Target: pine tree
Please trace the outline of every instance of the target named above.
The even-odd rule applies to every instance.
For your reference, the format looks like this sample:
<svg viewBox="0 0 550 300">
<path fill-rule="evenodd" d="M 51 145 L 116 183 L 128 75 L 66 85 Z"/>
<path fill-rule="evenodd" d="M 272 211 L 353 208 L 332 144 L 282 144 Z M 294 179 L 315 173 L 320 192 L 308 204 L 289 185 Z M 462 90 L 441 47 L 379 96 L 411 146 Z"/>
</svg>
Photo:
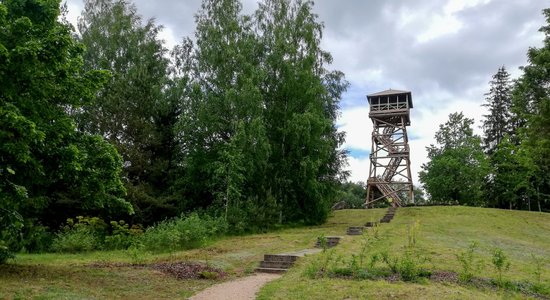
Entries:
<svg viewBox="0 0 550 300">
<path fill-rule="evenodd" d="M 486 103 L 482 105 L 487 107 L 489 112 L 487 115 L 484 115 L 483 126 L 482 126 L 484 134 L 483 139 L 484 148 L 488 154 L 493 153 L 497 146 L 507 134 L 511 136 L 514 134 L 516 128 L 513 124 L 513 117 L 511 112 L 512 96 L 512 88 L 510 82 L 510 75 L 503 65 L 494 76 L 493 74 L 493 79 L 489 82 L 490 86 L 490 91 L 485 96 Z"/>
</svg>

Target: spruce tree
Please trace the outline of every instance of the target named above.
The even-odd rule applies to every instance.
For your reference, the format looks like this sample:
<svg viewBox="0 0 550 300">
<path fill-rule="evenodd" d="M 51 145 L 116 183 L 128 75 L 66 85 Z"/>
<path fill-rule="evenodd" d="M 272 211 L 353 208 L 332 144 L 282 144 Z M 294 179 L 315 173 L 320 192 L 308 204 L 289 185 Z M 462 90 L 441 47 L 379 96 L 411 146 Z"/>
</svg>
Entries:
<svg viewBox="0 0 550 300">
<path fill-rule="evenodd" d="M 484 116 L 483 124 L 482 128 L 484 133 L 483 138 L 483 143 L 485 151 L 490 154 L 495 150 L 497 146 L 502 140 L 506 134 L 513 135 L 515 128 L 513 121 L 511 110 L 512 98 L 512 90 L 510 82 L 510 75 L 503 65 L 492 78 L 494 78 L 489 82 L 490 86 L 490 89 L 485 98 L 486 103 L 482 105 L 488 108 L 488 114 Z"/>
</svg>

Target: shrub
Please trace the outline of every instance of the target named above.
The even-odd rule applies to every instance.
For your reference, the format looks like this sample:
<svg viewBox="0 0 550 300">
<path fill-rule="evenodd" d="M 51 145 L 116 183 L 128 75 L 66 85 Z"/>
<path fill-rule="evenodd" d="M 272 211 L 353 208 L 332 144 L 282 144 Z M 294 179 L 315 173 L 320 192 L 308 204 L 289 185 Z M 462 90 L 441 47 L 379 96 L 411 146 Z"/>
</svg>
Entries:
<svg viewBox="0 0 550 300">
<path fill-rule="evenodd" d="M 399 274 L 402 280 L 407 281 L 414 281 L 422 277 L 428 277 L 431 273 L 422 266 L 428 259 L 420 255 L 416 255 L 409 250 L 406 250 L 402 257 L 391 257 L 387 251 L 382 252 L 380 256 L 382 261 L 388 266 L 393 273 Z"/>
<path fill-rule="evenodd" d="M 102 219 L 95 217 L 86 217 L 78 216 L 76 222 L 71 218 L 67 219 L 67 223 L 55 237 L 52 244 L 52 250 L 56 252 L 70 252 L 72 253 L 77 252 L 97 250 L 102 248 L 107 230 L 107 224 Z"/>
<path fill-rule="evenodd" d="M 50 250 L 54 238 L 54 234 L 49 231 L 47 227 L 41 225 L 37 225 L 27 224 L 23 229 L 23 238 L 21 242 L 22 250 L 31 253 L 37 253 L 46 252 Z"/>
<path fill-rule="evenodd" d="M 13 253 L 11 252 L 9 248 L 5 243 L 4 241 L 0 240 L 0 264 L 1 264 L 5 263 L 8 259 L 12 259 L 15 257 Z"/>
<path fill-rule="evenodd" d="M 210 237 L 222 235 L 227 231 L 227 224 L 220 218 L 214 218 L 207 216 L 200 216 L 195 212 L 186 217 L 182 216 L 174 219 L 161 222 L 147 229 L 141 239 L 146 249 L 159 252 L 166 251 L 173 251 L 183 249 L 188 249 L 198 247 L 204 244 Z"/>
<path fill-rule="evenodd" d="M 128 224 L 121 220 L 121 221 L 110 221 L 111 230 L 111 234 L 106 236 L 105 237 L 104 249 L 117 250 L 122 250 L 127 249 L 135 243 L 137 238 L 143 234 L 143 231 L 139 225 L 134 225 L 130 228 Z"/>
<path fill-rule="evenodd" d="M 494 250 L 493 248 L 492 262 L 496 272 L 498 276 L 497 281 L 498 285 L 501 286 L 503 285 L 503 280 L 502 276 L 504 272 L 508 270 L 510 267 L 510 263 L 509 259 L 503 251 L 499 248 L 495 248 Z"/>
<path fill-rule="evenodd" d="M 465 282 L 469 282 L 474 276 L 476 271 L 479 271 L 481 268 L 481 261 L 476 264 L 475 259 L 475 254 L 477 247 L 477 242 L 471 242 L 467 249 L 456 255 L 456 257 L 459 262 L 461 266 L 461 269 L 458 276 L 460 281 Z"/>
<path fill-rule="evenodd" d="M 101 242 L 95 234 L 87 228 L 76 228 L 65 232 L 58 233 L 52 244 L 52 250 L 56 252 L 69 252 L 71 253 L 96 250 L 101 248 Z"/>
</svg>

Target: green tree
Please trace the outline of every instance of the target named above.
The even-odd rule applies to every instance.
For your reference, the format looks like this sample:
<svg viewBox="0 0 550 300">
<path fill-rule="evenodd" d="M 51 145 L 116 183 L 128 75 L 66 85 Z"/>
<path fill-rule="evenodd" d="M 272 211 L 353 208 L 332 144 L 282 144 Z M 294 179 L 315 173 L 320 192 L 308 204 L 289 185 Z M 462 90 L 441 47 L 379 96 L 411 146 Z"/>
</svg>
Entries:
<svg viewBox="0 0 550 300">
<path fill-rule="evenodd" d="M 342 167 L 345 161 L 345 152 L 337 150 L 344 140 L 344 133 L 338 132 L 335 123 L 338 114 L 339 100 L 348 85 L 342 72 L 328 70 L 326 66 L 332 62 L 331 54 L 320 48 L 323 26 L 312 11 L 313 1 L 266 0 L 261 2 L 255 16 L 256 26 L 260 41 L 262 57 L 261 65 L 266 75 L 260 87 L 264 102 L 267 133 L 272 152 L 269 161 L 270 188 L 281 207 L 281 220 L 294 222 L 301 221 L 309 223 L 319 223 L 325 220 L 336 193 L 339 179 L 343 176 Z"/>
<path fill-rule="evenodd" d="M 192 90 L 182 103 L 186 109 L 178 126 L 185 155 L 182 163 L 185 167 L 183 181 L 186 196 L 191 200 L 186 207 L 213 207 L 221 210 L 231 225 L 239 230 L 243 230 L 247 222 L 263 227 L 275 223 L 271 212 L 274 202 L 267 184 L 269 180 L 267 169 L 270 146 L 267 140 L 266 130 L 263 113 L 262 98 L 259 88 L 263 74 L 259 61 L 259 48 L 250 17 L 241 15 L 241 5 L 239 1 L 229 0 L 220 1 L 204 0 L 197 16 L 196 46 L 192 52 Z"/>
<path fill-rule="evenodd" d="M 482 150 L 480 136 L 474 135 L 472 129 L 473 119 L 465 118 L 462 113 L 451 113 L 446 123 L 442 124 L 434 136 L 438 146 L 432 145 L 427 147 L 429 162 L 421 166 L 422 170 L 419 175 L 424 188 L 431 197 L 432 201 L 473 205 L 485 205 L 482 195 L 482 188 L 484 180 L 488 173 L 488 166 L 486 158 Z"/>
<path fill-rule="evenodd" d="M 493 74 L 493 79 L 489 82 L 490 86 L 490 91 L 485 96 L 486 103 L 482 105 L 488 108 L 488 114 L 483 116 L 483 141 L 484 147 L 487 153 L 491 154 L 506 135 L 513 136 L 515 129 L 511 110 L 512 96 L 512 90 L 510 82 L 510 75 L 503 65 L 494 76 Z"/>
<path fill-rule="evenodd" d="M 163 43 L 158 36 L 162 27 L 155 25 L 153 19 L 143 23 L 134 5 L 124 0 L 86 0 L 84 9 L 78 23 L 81 41 L 86 47 L 84 58 L 85 67 L 89 70 L 100 69 L 109 71 L 112 75 L 110 79 L 92 102 L 75 112 L 81 130 L 103 136 L 116 147 L 123 158 L 128 198 L 136 210 L 135 221 L 149 223 L 177 214 L 175 200 L 170 191 L 178 146 L 175 142 L 174 127 L 180 112 L 180 99 L 167 92 L 172 84 L 168 79 L 169 63 Z"/>
<path fill-rule="evenodd" d="M 34 223 L 58 224 L 71 213 L 98 212 L 109 213 L 132 212 L 131 205 L 123 200 L 124 190 L 120 180 L 121 161 L 115 150 L 100 137 L 83 134 L 77 131 L 74 122 L 66 112 L 71 109 L 76 109 L 90 101 L 107 77 L 105 72 L 93 71 L 85 72 L 82 68 L 83 46 L 71 38 L 71 27 L 59 21 L 60 3 L 56 0 L 29 0 L 23 1 L 8 0 L 0 2 L 0 202 L 0 247 L 9 247 L 12 251 L 18 248 L 19 231 L 24 224 L 30 226 Z"/>
<path fill-rule="evenodd" d="M 521 132 L 521 146 L 531 159 L 534 172 L 532 179 L 533 188 L 536 192 L 535 197 L 541 210 L 543 208 L 550 209 L 550 74 L 548 71 L 548 65 L 550 62 L 550 9 L 544 9 L 543 13 L 546 19 L 547 24 L 539 30 L 545 35 L 542 48 L 530 48 L 527 53 L 528 61 L 528 65 L 521 68 L 523 73 L 517 81 L 513 94 L 513 108 L 525 122 Z"/>
<path fill-rule="evenodd" d="M 361 182 L 354 182 L 348 181 L 341 184 L 339 190 L 338 197 L 335 199 L 338 201 L 344 201 L 346 208 L 361 208 L 365 202 L 366 196 L 366 190 L 365 183 Z"/>
<path fill-rule="evenodd" d="M 516 209 L 531 209 L 531 198 L 535 195 L 531 181 L 534 175 L 534 166 L 529 156 L 522 147 L 515 145 L 511 142 L 509 137 L 505 135 L 489 158 L 491 167 L 491 176 L 489 176 L 487 199 L 489 205 L 494 207 Z"/>
</svg>

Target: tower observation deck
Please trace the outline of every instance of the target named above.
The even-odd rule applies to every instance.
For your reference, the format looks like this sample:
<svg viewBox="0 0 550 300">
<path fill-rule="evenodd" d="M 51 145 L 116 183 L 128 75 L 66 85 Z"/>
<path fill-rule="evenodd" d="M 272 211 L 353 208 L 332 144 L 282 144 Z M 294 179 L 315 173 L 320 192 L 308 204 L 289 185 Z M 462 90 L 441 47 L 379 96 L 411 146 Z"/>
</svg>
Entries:
<svg viewBox="0 0 550 300">
<path fill-rule="evenodd" d="M 369 176 L 367 180 L 367 196 L 365 206 L 369 206 L 374 202 L 385 199 L 394 207 L 401 206 L 406 203 L 405 199 L 413 203 L 413 187 L 410 166 L 410 157 L 407 132 L 406 127 L 410 125 L 410 110 L 413 106 L 411 92 L 391 89 L 367 96 L 370 109 L 369 116 L 373 123 L 372 142 L 370 157 L 370 163 Z"/>
</svg>

